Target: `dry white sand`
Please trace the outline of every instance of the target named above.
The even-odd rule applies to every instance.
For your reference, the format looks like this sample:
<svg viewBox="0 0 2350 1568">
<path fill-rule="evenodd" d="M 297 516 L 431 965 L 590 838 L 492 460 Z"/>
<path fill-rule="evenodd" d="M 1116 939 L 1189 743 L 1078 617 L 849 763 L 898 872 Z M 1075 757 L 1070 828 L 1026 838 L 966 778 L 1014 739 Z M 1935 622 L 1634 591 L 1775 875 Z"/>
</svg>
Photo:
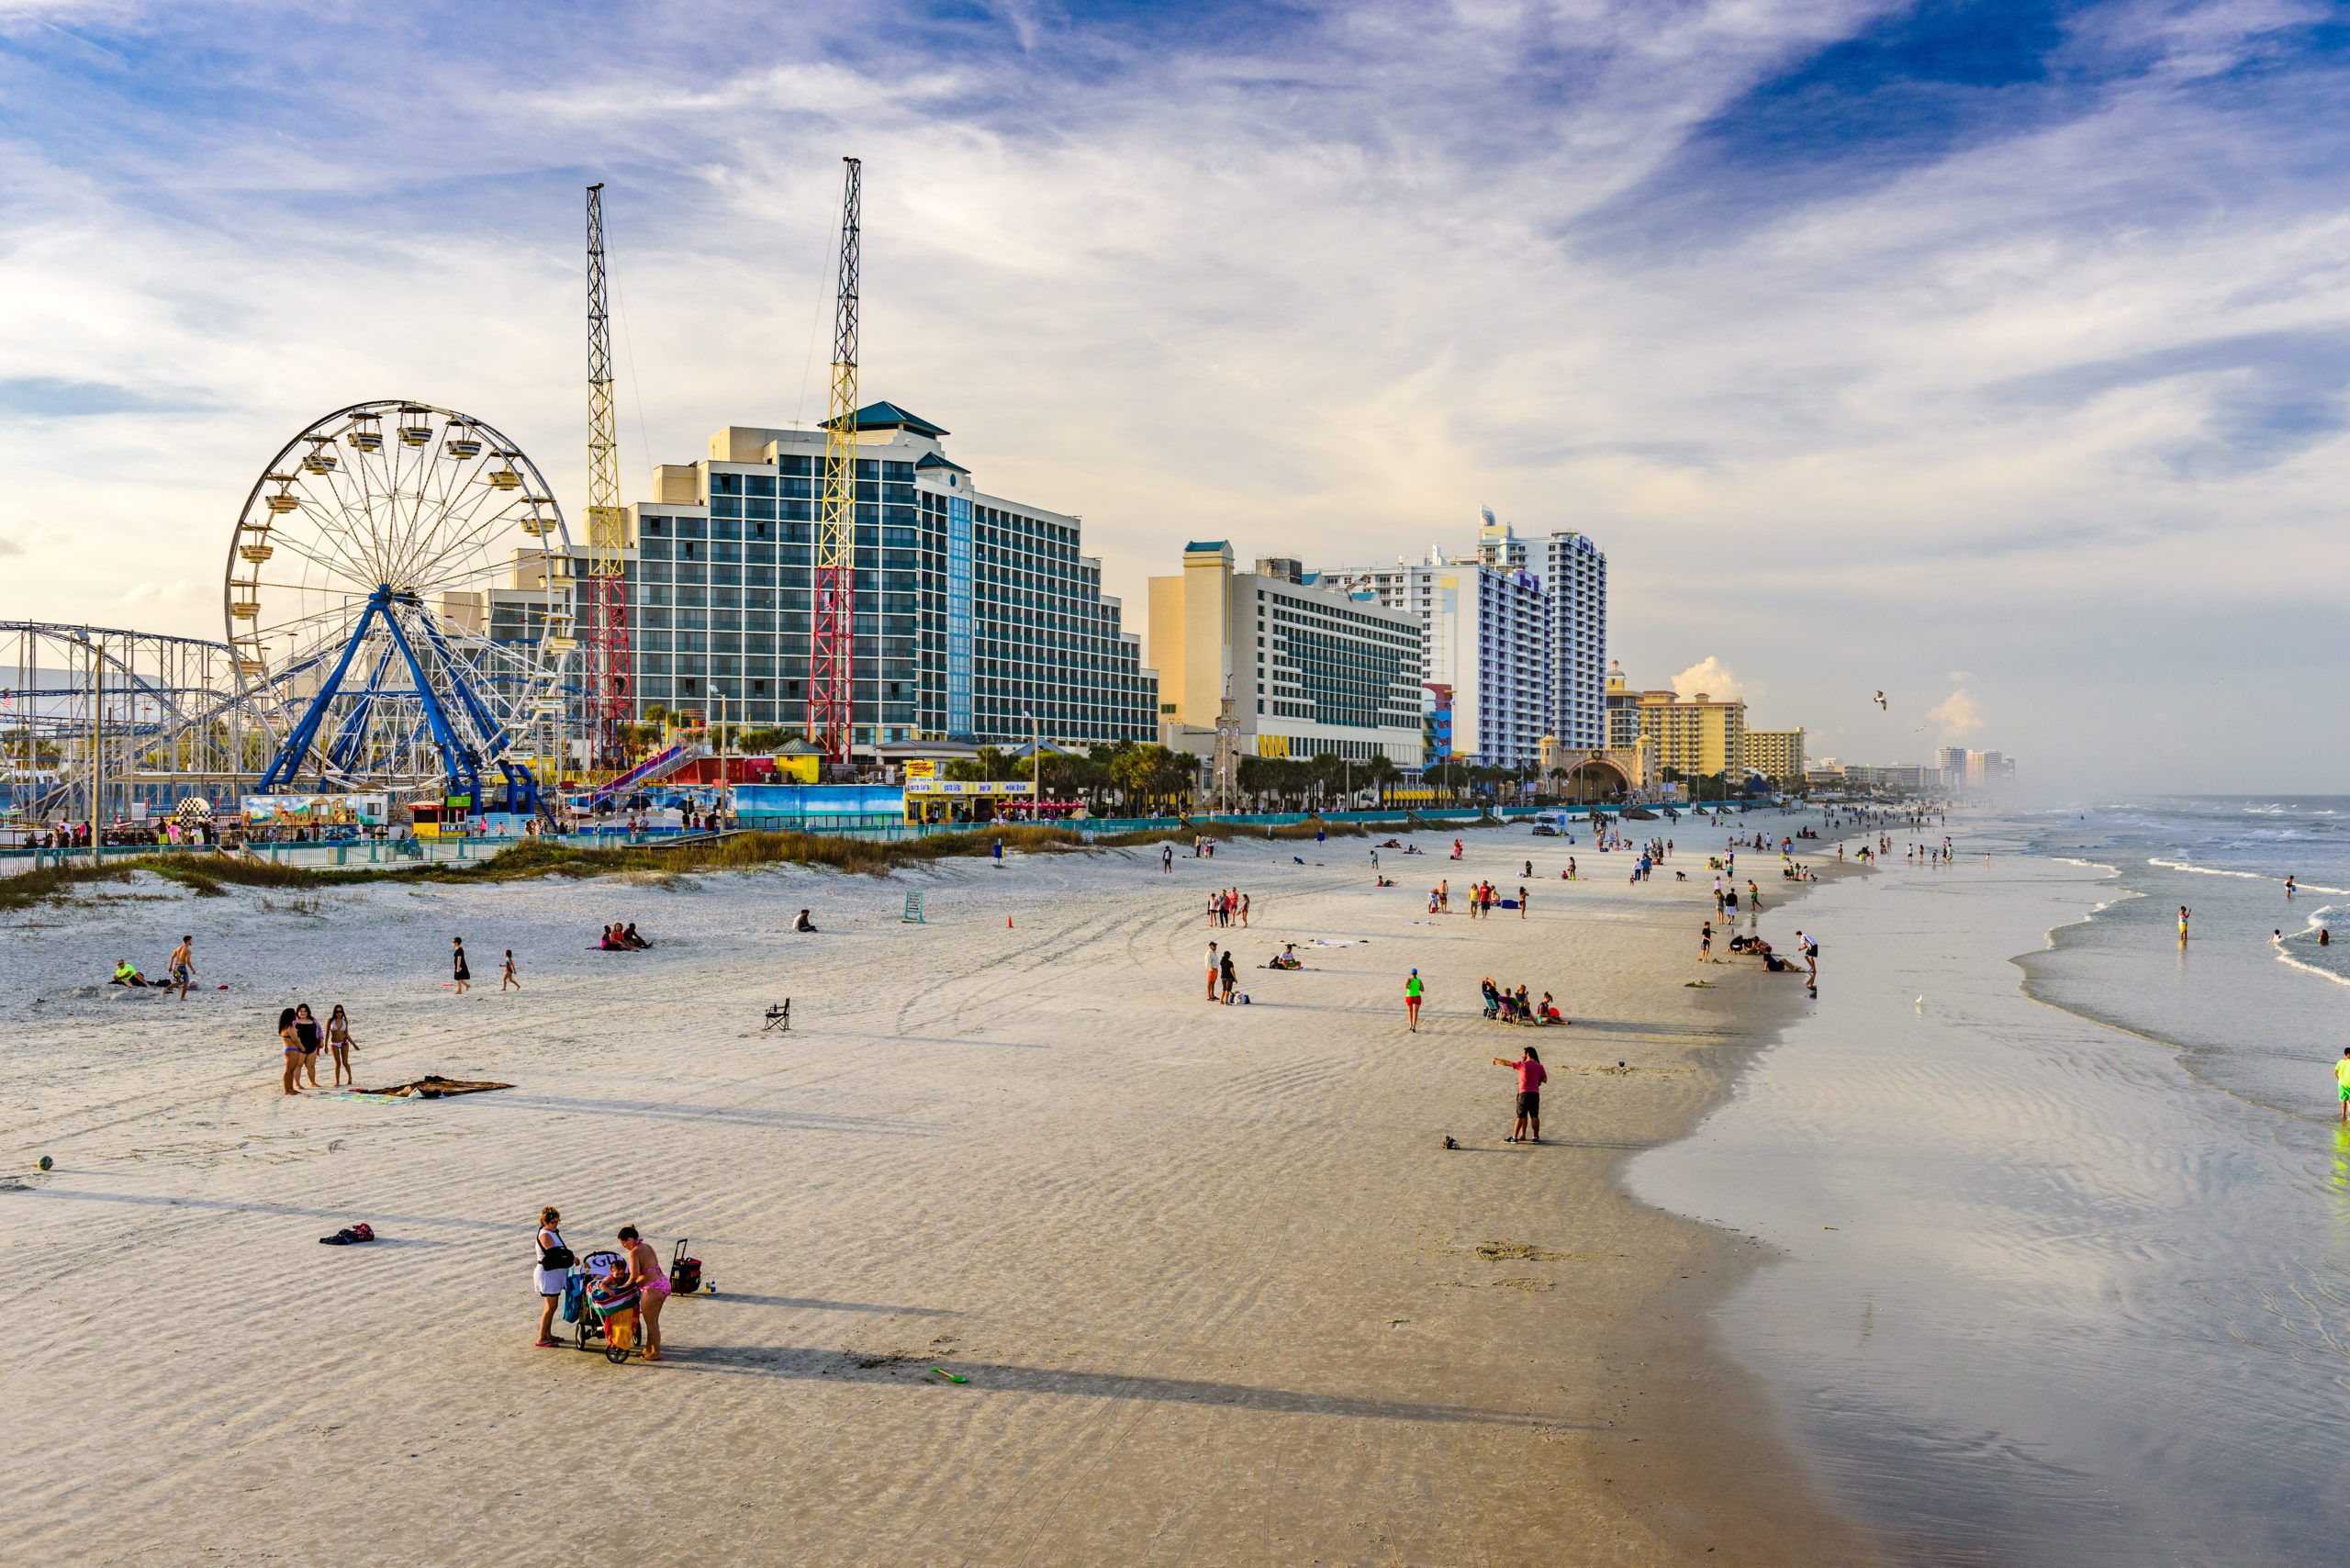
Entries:
<svg viewBox="0 0 2350 1568">
<path fill-rule="evenodd" d="M 1755 1258 L 1750 1244 L 1641 1208 L 1615 1190 L 1613 1166 L 1701 1114 L 1795 984 L 1739 965 L 1688 991 L 1706 879 L 1626 887 L 1627 857 L 1572 849 L 1595 880 L 1561 883 L 1566 846 L 1500 831 L 1472 834 L 1467 861 L 1382 855 L 1403 887 L 1374 890 L 1364 841 L 1234 846 L 1162 875 L 1155 848 L 959 864 L 879 879 L 817 872 L 191 897 L 159 885 L 0 922 L 9 1043 L 0 1054 L 0 1226 L 18 1283 L 3 1354 L 13 1449 L 0 1480 L 0 1538 L 21 1562 L 1824 1562 L 1860 1553 L 1773 1436 L 1754 1385 L 1714 1353 L 1704 1313 Z M 632 1221 L 662 1249 L 688 1234 L 719 1294 L 669 1304 L 663 1365 L 532 1348 L 532 1228 L 548 1202 L 580 1252 Z M 510 1081 L 509 1092 L 398 1104 L 276 1092 L 275 1009 L 295 999 L 351 1009 L 363 1084 L 433 1073 Z M 1243 1008 L 1201 1002 L 1207 891 L 1232 883 L 1252 894 Z M 1523 857 L 1538 863 L 1531 918 L 1427 920 L 1426 887 L 1490 876 L 1514 892 Z M 183 1003 L 96 986 L 122 952 L 153 970 L 182 930 L 196 932 L 205 990 Z M 1512 1078 L 1488 1059 L 1532 1040 L 1553 1066 L 1541 1148 L 1505 1145 Z M 1556 992 L 1577 1027 L 1537 1032 L 1484 1023 L 1474 988 L 1484 973 Z M 659 946 L 632 957 L 588 950 L 608 919 L 633 919 Z M 1402 983 L 1416 963 L 1430 988 L 1422 1033 L 1403 1030 Z M 449 936 L 465 936 L 477 991 L 443 990 Z M 330 1249 L 317 1238 L 364 1218 L 383 1240 Z M 498 993 L 498 957 L 513 946 L 527 989 Z M 763 1034 L 761 1011 L 789 994 L 793 1032 Z M 928 892 L 929 924 L 899 924 L 906 889 Z M 1254 968 L 1294 939 L 1306 973 Z M 804 904 L 823 934 L 789 934 Z"/>
</svg>

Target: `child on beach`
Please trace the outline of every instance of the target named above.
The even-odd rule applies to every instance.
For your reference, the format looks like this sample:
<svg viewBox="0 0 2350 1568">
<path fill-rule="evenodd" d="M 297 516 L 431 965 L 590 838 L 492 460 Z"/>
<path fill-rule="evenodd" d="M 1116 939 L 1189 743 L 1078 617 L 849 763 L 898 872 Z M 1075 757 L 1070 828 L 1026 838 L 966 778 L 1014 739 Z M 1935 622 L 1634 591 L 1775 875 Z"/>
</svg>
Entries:
<svg viewBox="0 0 2350 1568">
<path fill-rule="evenodd" d="M 508 948 L 504 953 L 501 983 L 501 992 L 509 989 L 521 989 L 512 950 Z"/>
<path fill-rule="evenodd" d="M 1518 1088 L 1515 1104 L 1515 1119 L 1511 1135 L 1505 1141 L 1539 1143 L 1539 1091 L 1548 1075 L 1534 1047 L 1527 1046 L 1519 1059 L 1492 1058 L 1493 1064 L 1512 1068 L 1517 1074 Z"/>
</svg>

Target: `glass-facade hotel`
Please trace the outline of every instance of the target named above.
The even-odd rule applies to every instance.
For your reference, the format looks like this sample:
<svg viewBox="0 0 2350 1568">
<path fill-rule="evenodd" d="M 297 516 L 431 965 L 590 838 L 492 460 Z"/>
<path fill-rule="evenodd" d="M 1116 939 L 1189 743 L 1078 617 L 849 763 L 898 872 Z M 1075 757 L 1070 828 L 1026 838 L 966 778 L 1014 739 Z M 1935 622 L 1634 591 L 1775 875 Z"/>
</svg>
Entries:
<svg viewBox="0 0 2350 1568">
<path fill-rule="evenodd" d="M 1010 745 L 1038 732 L 1046 740 L 1077 745 L 1153 738 L 1157 722 L 1157 679 L 1141 666 L 1139 638 L 1123 630 L 1119 601 L 1102 596 L 1099 563 L 1081 554 L 1079 519 L 982 493 L 940 445 L 947 431 L 890 403 L 876 403 L 858 411 L 855 702 L 856 744 L 930 739 Z M 825 431 L 731 427 L 713 435 L 705 461 L 655 469 L 655 498 L 632 507 L 633 545 L 629 570 L 638 709 L 691 710 L 747 726 L 797 728 L 806 724 L 812 565 Z"/>
</svg>

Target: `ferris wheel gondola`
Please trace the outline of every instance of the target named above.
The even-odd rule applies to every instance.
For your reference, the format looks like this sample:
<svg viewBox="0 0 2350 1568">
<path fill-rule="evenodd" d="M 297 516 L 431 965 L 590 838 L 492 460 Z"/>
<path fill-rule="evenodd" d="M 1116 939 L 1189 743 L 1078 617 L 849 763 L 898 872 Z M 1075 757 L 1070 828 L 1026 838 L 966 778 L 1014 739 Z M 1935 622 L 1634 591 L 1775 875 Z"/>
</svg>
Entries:
<svg viewBox="0 0 2350 1568">
<path fill-rule="evenodd" d="M 559 756 L 573 625 L 567 531 L 545 478 L 510 441 L 479 420 L 429 405 L 393 399 L 351 406 L 316 422 L 283 447 L 251 491 L 232 540 L 223 593 L 228 636 L 248 699 L 279 742 L 257 788 L 263 794 L 295 789 L 309 775 L 325 790 L 440 790 L 479 809 L 532 810 L 539 785 L 532 759 Z"/>
</svg>

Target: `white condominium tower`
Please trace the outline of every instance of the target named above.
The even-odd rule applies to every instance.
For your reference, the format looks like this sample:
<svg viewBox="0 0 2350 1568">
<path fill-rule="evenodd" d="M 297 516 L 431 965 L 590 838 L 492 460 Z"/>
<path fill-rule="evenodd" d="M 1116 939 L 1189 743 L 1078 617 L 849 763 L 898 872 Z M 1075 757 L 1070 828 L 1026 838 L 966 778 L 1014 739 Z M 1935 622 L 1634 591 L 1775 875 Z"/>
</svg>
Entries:
<svg viewBox="0 0 2350 1568">
<path fill-rule="evenodd" d="M 1375 593 L 1382 603 L 1415 613 L 1423 627 L 1423 684 L 1438 715 L 1429 762 L 1442 760 L 1436 751 L 1489 766 L 1522 767 L 1536 764 L 1545 734 L 1577 746 L 1604 745 L 1605 680 L 1605 558 L 1582 533 L 1560 533 L 1539 543 L 1540 557 L 1487 510 L 1474 554 L 1449 554 L 1432 548 L 1424 561 L 1326 571 L 1321 577 Z"/>
</svg>

